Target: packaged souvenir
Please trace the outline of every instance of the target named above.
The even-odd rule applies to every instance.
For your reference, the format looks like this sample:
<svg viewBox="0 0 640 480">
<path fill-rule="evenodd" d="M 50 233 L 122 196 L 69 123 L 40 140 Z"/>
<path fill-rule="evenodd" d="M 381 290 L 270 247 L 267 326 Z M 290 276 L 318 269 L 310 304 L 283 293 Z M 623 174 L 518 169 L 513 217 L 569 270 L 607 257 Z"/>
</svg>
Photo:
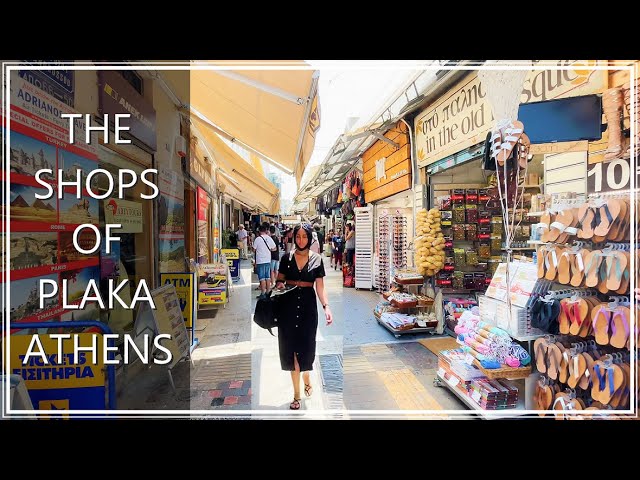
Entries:
<svg viewBox="0 0 640 480">
<path fill-rule="evenodd" d="M 461 204 L 462 205 L 454 205 L 454 208 L 452 212 L 453 213 L 452 217 L 453 223 L 458 224 L 464 224 L 466 221 L 465 207 Z"/>
<path fill-rule="evenodd" d="M 466 219 L 467 223 L 471 223 L 475 224 L 478 223 L 478 212 L 477 205 L 466 205 Z"/>
<path fill-rule="evenodd" d="M 491 255 L 491 248 L 490 243 L 483 242 L 482 244 L 481 242 L 478 248 L 478 256 L 481 258 L 489 258 Z"/>
<path fill-rule="evenodd" d="M 466 240 L 469 241 L 476 241 L 478 240 L 478 236 L 477 225 L 475 224 L 468 224 L 465 226 L 466 236 Z"/>
<path fill-rule="evenodd" d="M 476 189 L 468 189 L 467 188 L 465 196 L 466 194 L 465 203 L 468 204 L 472 204 L 477 205 L 478 203 L 478 190 Z"/>
<path fill-rule="evenodd" d="M 452 287 L 455 289 L 464 289 L 464 273 L 459 271 L 457 271 L 453 273 L 452 280 Z"/>
<path fill-rule="evenodd" d="M 462 224 L 454 224 L 452 228 L 453 230 L 453 240 L 456 241 L 462 241 L 466 240 L 466 235 L 465 224 L 461 223 Z"/>
<path fill-rule="evenodd" d="M 447 227 L 452 225 L 452 221 L 453 215 L 451 211 L 441 211 L 441 216 L 440 223 L 442 227 Z"/>
<path fill-rule="evenodd" d="M 477 266 L 479 262 L 478 257 L 478 253 L 474 250 L 467 250 L 466 253 L 466 261 L 467 265 L 472 266 Z"/>
<path fill-rule="evenodd" d="M 466 267 L 466 253 L 464 249 L 460 248 L 455 248 L 454 251 L 454 262 L 457 268 Z"/>
<path fill-rule="evenodd" d="M 455 205 L 460 204 L 464 204 L 465 202 L 465 190 L 463 189 L 454 189 L 453 191 L 452 189 L 451 199 L 453 204 Z"/>
</svg>

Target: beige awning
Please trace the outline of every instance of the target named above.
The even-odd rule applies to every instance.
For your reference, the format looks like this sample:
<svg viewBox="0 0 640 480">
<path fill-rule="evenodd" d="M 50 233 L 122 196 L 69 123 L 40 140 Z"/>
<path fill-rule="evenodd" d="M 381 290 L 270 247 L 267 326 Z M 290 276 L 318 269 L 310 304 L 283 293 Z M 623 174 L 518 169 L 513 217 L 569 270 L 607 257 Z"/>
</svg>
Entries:
<svg viewBox="0 0 640 480">
<path fill-rule="evenodd" d="M 223 185 L 224 193 L 236 199 L 250 208 L 263 213 L 279 213 L 279 201 L 280 193 L 279 189 L 223 141 L 216 133 L 202 125 L 202 121 L 196 119 L 197 134 L 200 135 L 213 156 L 216 166 L 223 170 L 222 174 L 218 176 L 218 181 Z"/>
<path fill-rule="evenodd" d="M 209 127 L 217 127 L 217 131 L 230 140 L 237 141 L 286 173 L 295 175 L 298 184 L 310 159 L 315 143 L 315 135 L 320 125 L 320 115 L 318 99 L 318 70 L 285 69 L 308 65 L 302 61 L 236 62 L 213 61 L 209 62 L 191 62 L 190 80 L 187 93 L 183 72 L 162 71 L 162 75 L 174 89 L 184 106 L 189 109 L 192 118 L 197 117 L 209 123 Z M 255 67 L 260 64 L 270 68 L 285 67 L 281 70 L 236 69 L 243 67 Z M 221 70 L 196 69 L 208 65 L 231 67 L 235 69 Z"/>
</svg>

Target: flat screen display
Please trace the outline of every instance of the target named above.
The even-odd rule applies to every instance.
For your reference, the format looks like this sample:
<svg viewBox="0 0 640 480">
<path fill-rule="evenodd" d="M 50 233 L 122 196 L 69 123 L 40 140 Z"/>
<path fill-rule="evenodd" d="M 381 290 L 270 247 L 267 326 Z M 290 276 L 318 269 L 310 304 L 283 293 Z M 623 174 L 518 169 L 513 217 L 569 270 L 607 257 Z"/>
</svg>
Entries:
<svg viewBox="0 0 640 480">
<path fill-rule="evenodd" d="M 600 95 L 587 95 L 568 98 L 523 104 L 519 106 L 518 118 L 524 125 L 524 129 L 532 144 L 601 139 L 602 135 L 601 125 L 602 121 L 602 101 Z"/>
</svg>

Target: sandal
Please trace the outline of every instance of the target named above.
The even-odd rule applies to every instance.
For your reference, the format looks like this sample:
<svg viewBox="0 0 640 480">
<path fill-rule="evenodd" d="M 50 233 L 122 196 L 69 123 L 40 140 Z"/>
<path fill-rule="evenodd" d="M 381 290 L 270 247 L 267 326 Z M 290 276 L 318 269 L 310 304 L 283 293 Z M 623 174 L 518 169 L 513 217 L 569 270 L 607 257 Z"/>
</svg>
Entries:
<svg viewBox="0 0 640 480">
<path fill-rule="evenodd" d="M 309 384 L 305 384 L 304 391 L 304 392 L 307 397 L 311 397 L 313 390 L 312 386 Z"/>
<path fill-rule="evenodd" d="M 300 403 L 300 399 L 295 399 L 294 397 L 294 400 L 290 403 L 289 408 L 292 410 L 299 410 L 301 406 Z"/>
<path fill-rule="evenodd" d="M 503 166 L 504 164 L 511 155 L 514 148 L 520 139 L 524 131 L 524 127 L 521 121 L 513 121 L 502 133 L 502 142 L 498 153 L 496 159 L 499 166 Z"/>
</svg>

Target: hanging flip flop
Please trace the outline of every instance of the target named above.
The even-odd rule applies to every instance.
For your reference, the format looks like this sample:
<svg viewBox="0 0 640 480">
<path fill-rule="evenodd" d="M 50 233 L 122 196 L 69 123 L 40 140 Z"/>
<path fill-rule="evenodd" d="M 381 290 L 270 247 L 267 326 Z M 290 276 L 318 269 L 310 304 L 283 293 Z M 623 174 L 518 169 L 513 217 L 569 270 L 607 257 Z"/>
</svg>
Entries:
<svg viewBox="0 0 640 480">
<path fill-rule="evenodd" d="M 546 373 L 547 369 L 546 363 L 547 361 L 547 351 L 548 343 L 544 336 L 535 340 L 534 345 L 534 352 L 536 364 L 537 371 L 541 373 Z"/>
<path fill-rule="evenodd" d="M 574 208 L 570 209 L 572 216 L 571 222 L 558 237 L 556 241 L 558 243 L 566 243 L 569 239 L 570 236 L 576 235 L 578 231 L 577 228 L 579 224 L 578 209 Z"/>
<path fill-rule="evenodd" d="M 611 335 L 609 341 L 610 345 L 616 348 L 625 348 L 630 332 L 629 320 L 630 312 L 629 307 L 617 306 L 613 312 L 611 318 Z"/>
<path fill-rule="evenodd" d="M 571 226 L 574 220 L 574 217 L 572 209 L 565 209 L 557 215 L 555 220 L 550 225 L 550 230 L 545 241 L 550 242 L 556 242 L 563 233 L 569 233 L 573 235 L 577 234 L 577 229 Z"/>
<path fill-rule="evenodd" d="M 517 162 L 521 169 L 526 169 L 528 165 L 528 159 L 530 147 L 530 140 L 528 136 L 523 132 L 516 146 L 517 150 Z"/>
<path fill-rule="evenodd" d="M 619 214 L 612 224 L 607 235 L 606 234 L 606 239 L 610 241 L 614 241 L 619 236 L 620 232 L 624 230 L 624 223 L 627 213 L 628 208 L 626 202 L 622 200 L 617 200 L 618 204 L 620 207 L 620 212 Z"/>
<path fill-rule="evenodd" d="M 542 242 L 549 242 L 550 224 L 555 220 L 555 216 L 553 215 L 547 210 L 541 215 L 539 224 L 540 238 Z"/>
<path fill-rule="evenodd" d="M 627 258 L 622 251 L 616 251 L 609 253 L 605 258 L 607 271 L 606 269 L 607 279 L 605 285 L 608 291 L 614 291 L 620 288 L 623 278 L 623 274 L 627 267 Z"/>
<path fill-rule="evenodd" d="M 585 262 L 585 286 L 592 288 L 597 286 L 599 280 L 598 275 L 602 259 L 600 250 L 594 250 L 588 254 L 584 260 Z"/>
<path fill-rule="evenodd" d="M 558 374 L 558 381 L 561 383 L 567 383 L 569 372 L 568 368 L 569 358 L 569 349 L 565 347 L 561 343 L 557 343 L 557 344 L 561 351 L 561 360 L 559 365 Z"/>
<path fill-rule="evenodd" d="M 561 247 L 549 246 L 549 253 L 547 258 L 548 260 L 547 270 L 544 278 L 550 281 L 555 281 L 557 276 L 557 270 L 559 262 L 559 256 L 563 253 L 564 249 Z"/>
<path fill-rule="evenodd" d="M 561 253 L 558 261 L 557 276 L 557 281 L 562 284 L 566 285 L 570 283 L 571 277 L 571 263 L 573 256 L 571 250 L 567 249 Z"/>
<path fill-rule="evenodd" d="M 578 384 L 579 387 L 584 390 L 587 390 L 591 384 L 592 380 L 593 364 L 594 366 L 595 361 L 591 355 L 587 352 L 583 352 L 582 356 L 585 361 L 586 366 L 585 371 Z"/>
<path fill-rule="evenodd" d="M 579 331 L 577 335 L 583 338 L 585 338 L 592 335 L 592 323 L 591 318 L 592 311 L 601 303 L 594 297 L 585 297 L 584 299 L 588 307 L 588 311 L 586 315 L 581 317 L 583 321 Z"/>
<path fill-rule="evenodd" d="M 570 310 L 572 314 L 571 323 L 569 331 L 570 334 L 578 336 L 581 330 L 583 330 L 583 324 L 588 323 L 589 305 L 585 299 L 581 298 L 574 302 L 569 305 Z"/>
<path fill-rule="evenodd" d="M 547 256 L 548 252 L 546 246 L 541 246 L 538 253 L 537 260 L 537 266 L 538 268 L 537 273 L 537 277 L 540 279 L 544 278 L 546 274 L 546 266 L 548 262 Z"/>
<path fill-rule="evenodd" d="M 547 348 L 547 356 L 548 360 L 547 365 L 547 376 L 553 380 L 557 380 L 558 378 L 560 363 L 562 359 L 562 352 L 556 343 L 550 343 Z"/>
<path fill-rule="evenodd" d="M 585 359 L 581 353 L 577 353 L 569 358 L 569 376 L 567 382 L 570 388 L 576 388 L 583 376 L 587 368 L 587 364 Z"/>
<path fill-rule="evenodd" d="M 628 293 L 630 280 L 630 253 L 625 251 L 622 252 L 626 258 L 626 267 L 624 270 L 621 283 L 619 289 L 615 292 L 619 294 L 624 294 Z"/>
<path fill-rule="evenodd" d="M 582 249 L 573 255 L 572 276 L 569 284 L 575 287 L 580 287 L 584 283 L 585 275 L 585 257 L 590 251 L 586 249 Z"/>
<path fill-rule="evenodd" d="M 571 323 L 572 314 L 567 301 L 570 299 L 562 299 L 560 302 L 561 310 L 558 316 L 559 333 L 564 334 L 569 334 Z"/>
<path fill-rule="evenodd" d="M 578 209 L 579 225 L 577 237 L 583 239 L 591 239 L 593 236 L 593 230 L 596 226 L 595 221 L 595 213 L 590 204 L 585 203 Z"/>
<path fill-rule="evenodd" d="M 592 311 L 592 325 L 596 343 L 600 345 L 609 345 L 609 328 L 611 317 L 611 312 L 608 311 L 606 304 L 601 304 Z"/>
<path fill-rule="evenodd" d="M 599 400 L 605 404 L 609 404 L 616 391 L 621 387 L 624 380 L 624 374 L 622 369 L 616 364 L 605 367 L 605 388 L 600 393 Z"/>
<path fill-rule="evenodd" d="M 594 235 L 600 237 L 606 238 L 614 222 L 620 214 L 622 208 L 619 201 L 614 199 L 610 199 L 600 207 L 598 209 L 600 213 L 600 222 L 594 230 Z"/>
</svg>

